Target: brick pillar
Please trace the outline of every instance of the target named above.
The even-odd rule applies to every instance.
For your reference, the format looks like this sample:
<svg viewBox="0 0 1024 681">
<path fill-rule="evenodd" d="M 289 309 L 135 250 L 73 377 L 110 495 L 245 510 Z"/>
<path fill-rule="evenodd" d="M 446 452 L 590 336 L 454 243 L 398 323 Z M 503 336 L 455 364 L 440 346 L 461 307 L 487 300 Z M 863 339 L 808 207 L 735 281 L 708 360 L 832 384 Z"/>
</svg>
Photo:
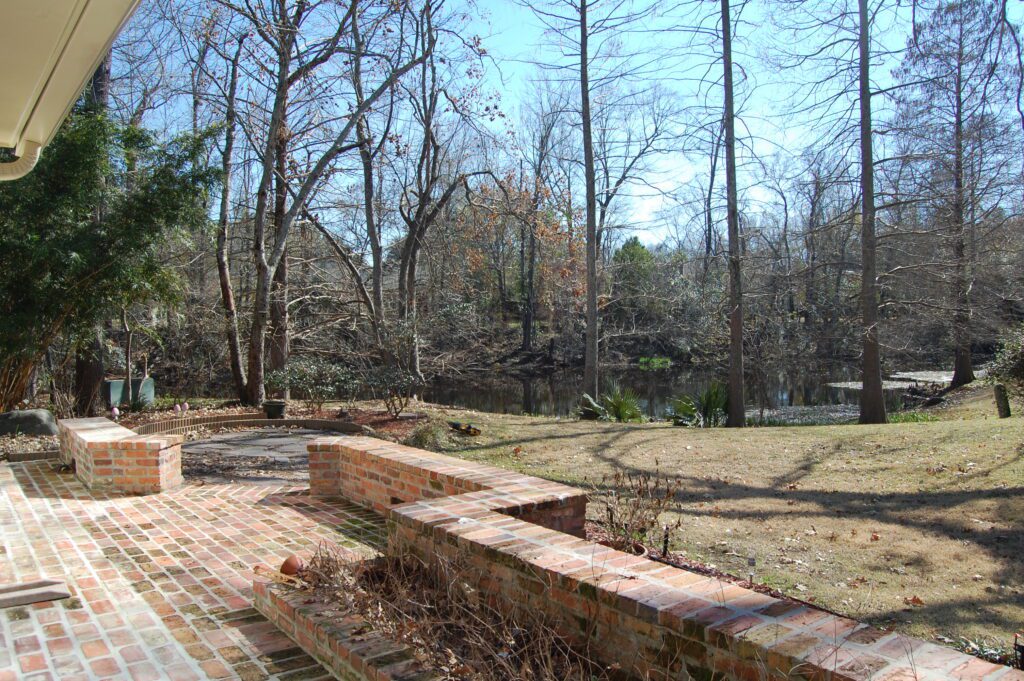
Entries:
<svg viewBox="0 0 1024 681">
<path fill-rule="evenodd" d="M 339 446 L 332 444 L 329 438 L 322 438 L 313 441 L 307 445 L 309 461 L 310 494 L 314 497 L 336 497 L 341 495 L 341 468 L 343 455 Z"/>
</svg>

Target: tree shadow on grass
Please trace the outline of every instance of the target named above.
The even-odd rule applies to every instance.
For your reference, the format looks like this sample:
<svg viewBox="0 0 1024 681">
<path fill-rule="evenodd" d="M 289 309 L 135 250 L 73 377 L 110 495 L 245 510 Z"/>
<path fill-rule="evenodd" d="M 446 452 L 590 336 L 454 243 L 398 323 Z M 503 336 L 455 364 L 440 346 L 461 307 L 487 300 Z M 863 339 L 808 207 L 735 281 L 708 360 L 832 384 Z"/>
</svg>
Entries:
<svg viewBox="0 0 1024 681">
<path fill-rule="evenodd" d="M 1024 596 L 1019 587 L 1024 581 L 1024 485 L 999 486 L 977 489 L 951 489 L 887 492 L 871 489 L 870 474 L 864 482 L 864 490 L 837 490 L 807 489 L 790 485 L 813 472 L 815 458 L 807 455 L 792 470 L 763 485 L 732 481 L 726 483 L 697 475 L 673 475 L 682 485 L 674 512 L 686 517 L 707 519 L 712 522 L 777 520 L 791 525 L 800 520 L 823 523 L 838 518 L 912 528 L 922 534 L 922 550 L 937 536 L 982 553 L 996 570 L 992 578 L 994 593 L 982 598 L 941 601 L 914 608 L 870 614 L 871 622 L 883 623 L 887 620 L 945 622 L 969 625 L 974 624 L 999 632 L 1016 631 L 1022 623 L 1008 613 L 1024 610 Z M 971 527 L 957 509 L 980 502 L 991 502 L 995 507 L 991 511 L 1005 526 Z M 602 461 L 616 471 L 635 476 L 654 473 L 653 466 L 626 465 L 614 457 L 599 455 Z M 1015 457 L 972 473 L 972 479 L 987 477 L 1000 468 L 1020 462 L 1020 450 Z M 707 507 L 693 506 L 699 502 L 707 502 L 710 497 L 715 503 Z M 926 560 L 942 560 L 941 555 L 925 554 Z"/>
<path fill-rule="evenodd" d="M 481 453 L 512 448 L 540 442 L 553 442 L 565 440 L 576 440 L 587 435 L 596 434 L 592 433 L 571 432 L 554 434 L 546 432 L 542 434 L 523 436 L 477 443 L 467 442 L 465 446 L 461 445 L 447 449 L 444 453 L 452 454 L 477 452 Z M 599 446 L 601 451 L 607 451 L 621 438 L 637 432 L 642 432 L 645 428 L 644 424 L 614 424 L 608 423 L 599 433 L 608 434 L 612 437 Z M 541 427 L 549 428 L 550 424 L 524 424 L 522 428 Z"/>
</svg>

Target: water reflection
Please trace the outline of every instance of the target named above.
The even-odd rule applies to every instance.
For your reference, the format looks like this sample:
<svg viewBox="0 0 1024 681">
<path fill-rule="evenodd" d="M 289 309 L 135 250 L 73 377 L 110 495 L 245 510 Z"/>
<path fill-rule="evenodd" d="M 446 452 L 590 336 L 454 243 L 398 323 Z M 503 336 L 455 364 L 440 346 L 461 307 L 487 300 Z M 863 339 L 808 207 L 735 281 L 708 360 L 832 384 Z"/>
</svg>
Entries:
<svg viewBox="0 0 1024 681">
<path fill-rule="evenodd" d="M 428 384 L 423 396 L 429 402 L 496 413 L 530 414 L 567 416 L 576 412 L 582 390 L 582 371 L 553 371 L 543 376 L 523 377 L 494 373 L 438 378 Z M 826 386 L 830 382 L 857 380 L 858 370 L 853 367 L 834 367 L 828 370 L 773 369 L 747 383 L 748 410 L 835 405 L 856 405 L 859 397 L 858 390 Z M 673 397 L 705 390 L 713 381 L 725 381 L 724 373 L 701 371 L 606 369 L 601 376 L 602 390 L 608 391 L 617 386 L 634 390 L 639 397 L 644 411 L 650 417 L 664 417 Z M 900 392 L 886 392 L 888 407 L 900 407 Z"/>
</svg>

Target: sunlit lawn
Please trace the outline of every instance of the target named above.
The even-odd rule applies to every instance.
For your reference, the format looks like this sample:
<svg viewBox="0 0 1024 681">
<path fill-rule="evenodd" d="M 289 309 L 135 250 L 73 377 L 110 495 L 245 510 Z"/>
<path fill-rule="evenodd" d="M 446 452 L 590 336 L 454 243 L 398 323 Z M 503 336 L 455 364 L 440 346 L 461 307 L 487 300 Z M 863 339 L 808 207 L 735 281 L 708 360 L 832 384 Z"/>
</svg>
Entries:
<svg viewBox="0 0 1024 681">
<path fill-rule="evenodd" d="M 477 438 L 458 436 L 442 448 L 459 456 L 577 484 L 593 483 L 612 471 L 660 472 L 680 479 L 683 485 L 676 510 L 683 524 L 675 545 L 690 557 L 745 576 L 749 556 L 756 556 L 756 578 L 798 597 L 854 617 L 921 636 L 987 640 L 1007 648 L 1024 621 L 1024 464 L 1024 418 L 996 419 L 989 388 L 963 394 L 957 405 L 937 411 L 940 421 L 886 425 L 694 430 L 659 424 L 620 424 L 437 410 L 440 417 L 471 421 L 484 432 Z"/>
</svg>

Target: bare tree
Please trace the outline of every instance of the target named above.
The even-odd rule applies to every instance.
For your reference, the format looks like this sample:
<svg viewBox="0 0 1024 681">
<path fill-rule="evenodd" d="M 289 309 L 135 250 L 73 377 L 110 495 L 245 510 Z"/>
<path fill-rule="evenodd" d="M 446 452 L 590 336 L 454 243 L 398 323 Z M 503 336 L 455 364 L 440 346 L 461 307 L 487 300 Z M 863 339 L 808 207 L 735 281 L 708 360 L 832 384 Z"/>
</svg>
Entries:
<svg viewBox="0 0 1024 681">
<path fill-rule="evenodd" d="M 802 54 L 791 55 L 790 67 L 814 68 L 812 79 L 799 92 L 792 114 L 815 115 L 817 144 L 843 146 L 855 137 L 859 159 L 861 275 L 860 298 L 861 373 L 860 418 L 861 423 L 884 423 L 886 419 L 881 369 L 881 346 L 879 332 L 880 297 L 877 267 L 875 169 L 872 97 L 879 93 L 872 89 L 873 29 L 880 11 L 891 5 L 884 0 L 843 1 L 827 7 L 804 0 L 790 0 L 779 4 L 805 13 L 785 34 L 787 39 L 794 36 L 814 36 L 814 45 Z"/>
<path fill-rule="evenodd" d="M 358 121 L 407 73 L 425 60 L 433 49 L 433 37 L 421 28 L 428 24 L 436 5 L 428 0 L 415 8 L 410 6 L 364 7 L 356 0 L 340 5 L 323 2 L 271 2 L 269 6 L 238 5 L 225 0 L 220 0 L 225 7 L 246 20 L 273 58 L 271 104 L 265 128 L 249 136 L 262 140 L 257 147 L 259 178 L 253 221 L 253 259 L 256 277 L 247 365 L 246 402 L 257 404 L 263 401 L 265 344 L 271 312 L 273 278 L 286 254 L 289 233 L 338 157 L 345 152 L 358 149 L 359 143 L 351 141 Z M 328 142 L 311 154 L 309 166 L 295 187 L 276 193 L 275 213 L 271 213 L 271 189 L 281 172 L 281 141 L 287 134 L 289 92 L 295 84 L 312 79 L 318 69 L 343 54 L 350 63 L 371 58 L 383 74 L 373 90 L 340 119 Z M 357 48 L 352 31 L 381 36 L 380 46 Z M 319 37 L 310 33 L 327 20 L 317 12 L 325 12 L 335 30 Z M 396 30 L 387 34 L 354 25 L 361 22 L 373 25 L 392 23 Z M 268 222 L 276 218 L 271 239 L 268 249 Z"/>
<path fill-rule="evenodd" d="M 1002 179 L 1013 175 L 1004 160 L 1017 155 L 1019 148 L 1010 141 L 1018 136 L 1007 118 L 1014 99 L 1014 75 L 1008 65 L 1013 61 L 1006 44 L 1000 54 L 998 42 L 992 39 L 1001 24 L 994 4 L 978 0 L 960 0 L 941 3 L 932 8 L 918 7 L 927 17 L 917 25 L 898 75 L 903 88 L 898 95 L 901 119 L 897 130 L 907 139 L 907 160 L 916 171 L 911 174 L 915 186 L 910 189 L 924 207 L 930 207 L 941 230 L 950 262 L 941 268 L 938 284 L 949 288 L 949 325 L 954 357 L 953 387 L 957 387 L 973 381 L 971 321 L 974 313 L 975 269 L 979 245 L 977 232 L 986 210 L 999 200 L 1007 185 Z"/>
<path fill-rule="evenodd" d="M 721 23 L 724 99 L 724 113 L 723 120 L 726 169 L 729 281 L 729 320 L 730 338 L 728 391 L 729 395 L 729 408 L 727 425 L 731 427 L 743 427 L 746 421 L 745 407 L 743 356 L 743 299 L 741 269 L 741 251 L 736 169 L 736 148 L 732 46 L 732 26 L 729 0 L 721 0 Z"/>
<path fill-rule="evenodd" d="M 216 258 L 225 325 L 225 333 L 228 347 L 230 368 L 236 394 L 241 401 L 246 399 L 246 380 L 242 363 L 237 312 L 228 254 L 228 232 L 230 222 L 234 156 L 237 114 L 236 102 L 239 74 L 239 65 L 246 36 L 242 34 L 236 39 L 236 49 L 230 57 L 228 83 L 224 98 L 225 109 L 224 120 L 224 140 L 221 158 L 221 193 L 217 224 Z"/>
<path fill-rule="evenodd" d="M 401 199 L 398 203 L 398 211 L 405 227 L 399 255 L 398 282 L 398 317 L 409 337 L 407 370 L 414 376 L 421 379 L 417 292 L 419 259 L 427 234 L 444 215 L 461 190 L 468 190 L 468 178 L 488 173 L 484 170 L 470 170 L 465 167 L 467 135 L 472 126 L 458 125 L 468 120 L 467 103 L 449 93 L 451 73 L 446 57 L 431 53 L 419 64 L 411 83 L 406 87 L 412 112 L 410 135 L 416 140 L 409 154 L 412 164 L 399 166 Z M 433 45 L 437 39 L 435 28 L 429 18 L 424 27 L 426 39 Z M 455 119 L 446 119 L 445 108 L 450 108 Z"/>
<path fill-rule="evenodd" d="M 615 128 L 606 125 L 595 128 L 596 121 L 610 122 L 614 117 L 612 112 L 623 100 L 636 114 L 636 100 L 647 96 L 646 88 L 635 85 L 651 77 L 659 60 L 648 52 L 627 52 L 623 46 L 623 38 L 655 14 L 655 4 L 641 1 L 603 5 L 584 0 L 522 1 L 531 10 L 560 48 L 563 59 L 537 63 L 543 68 L 559 74 L 564 81 L 573 83 L 579 94 L 578 106 L 583 175 L 586 264 L 584 367 L 583 390 L 595 396 L 599 393 L 600 305 L 601 280 L 599 274 L 603 229 L 607 226 L 613 203 L 625 184 L 635 181 L 643 172 L 642 160 L 658 150 L 658 143 L 669 134 L 662 110 L 644 122 L 657 122 L 637 135 L 629 138 L 635 131 L 631 126 L 617 130 L 628 136 L 624 146 Z M 636 86 L 635 96 L 617 97 L 615 91 L 627 91 Z"/>
<path fill-rule="evenodd" d="M 872 115 L 870 15 L 867 0 L 858 0 L 858 63 L 861 190 L 861 294 L 863 336 L 862 347 L 862 389 L 860 395 L 860 423 L 885 423 L 887 419 L 883 392 L 878 324 L 879 297 L 876 258 L 876 224 Z"/>
<path fill-rule="evenodd" d="M 521 300 L 522 313 L 521 326 L 522 334 L 521 349 L 525 352 L 532 351 L 535 333 L 534 324 L 536 313 L 536 283 L 539 242 L 538 231 L 546 196 L 550 191 L 553 156 L 562 135 L 566 110 L 566 102 L 551 83 L 547 82 L 540 85 L 541 96 L 531 111 L 525 124 L 528 141 L 523 150 L 530 171 L 529 184 L 530 203 L 526 216 L 520 216 L 522 227 L 520 242 L 521 254 L 520 278 L 522 283 Z"/>
</svg>

